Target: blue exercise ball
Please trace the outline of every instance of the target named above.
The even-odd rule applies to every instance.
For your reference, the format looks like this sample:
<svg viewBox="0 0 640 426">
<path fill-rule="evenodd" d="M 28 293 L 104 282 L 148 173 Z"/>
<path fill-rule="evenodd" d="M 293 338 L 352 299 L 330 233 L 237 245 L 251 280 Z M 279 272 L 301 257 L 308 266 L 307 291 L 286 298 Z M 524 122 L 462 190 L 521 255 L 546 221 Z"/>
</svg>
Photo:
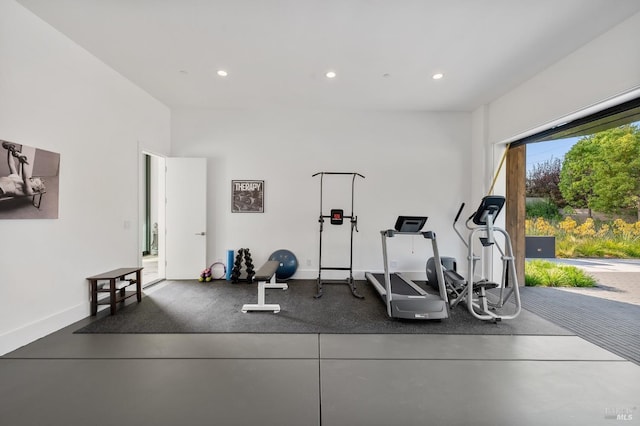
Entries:
<svg viewBox="0 0 640 426">
<path fill-rule="evenodd" d="M 289 278 L 294 275 L 296 271 L 298 266 L 298 262 L 296 256 L 290 251 L 285 249 L 281 249 L 272 253 L 268 260 L 277 260 L 280 264 L 276 272 L 276 279 L 285 279 Z"/>
</svg>

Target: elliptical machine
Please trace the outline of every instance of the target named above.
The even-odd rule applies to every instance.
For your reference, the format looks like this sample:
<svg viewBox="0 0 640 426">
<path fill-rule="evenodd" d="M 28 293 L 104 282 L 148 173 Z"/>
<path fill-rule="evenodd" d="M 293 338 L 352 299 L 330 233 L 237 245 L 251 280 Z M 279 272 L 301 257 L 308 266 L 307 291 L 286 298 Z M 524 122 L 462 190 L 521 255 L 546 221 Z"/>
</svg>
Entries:
<svg viewBox="0 0 640 426">
<path fill-rule="evenodd" d="M 454 230 L 468 250 L 467 278 L 461 276 L 456 270 L 455 259 L 442 257 L 444 279 L 449 295 L 450 306 L 454 307 L 461 302 L 465 302 L 470 313 L 477 319 L 494 322 L 516 318 L 521 310 L 521 304 L 514 258 L 510 236 L 505 229 L 495 226 L 494 222 L 503 208 L 505 201 L 504 196 L 486 196 L 482 200 L 478 208 L 467 220 L 465 224 L 469 232 L 466 239 L 458 229 L 456 225 L 465 206 L 463 202 L 453 222 Z M 502 275 L 500 283 L 493 282 L 484 275 L 484 261 L 495 248 L 500 253 L 502 264 Z M 431 257 L 427 264 L 427 276 L 430 283 L 433 275 L 435 261 Z M 504 249 L 495 238 L 495 233 L 502 234 L 504 238 Z M 480 241 L 481 249 L 480 255 L 475 255 L 474 246 L 475 241 Z"/>
</svg>

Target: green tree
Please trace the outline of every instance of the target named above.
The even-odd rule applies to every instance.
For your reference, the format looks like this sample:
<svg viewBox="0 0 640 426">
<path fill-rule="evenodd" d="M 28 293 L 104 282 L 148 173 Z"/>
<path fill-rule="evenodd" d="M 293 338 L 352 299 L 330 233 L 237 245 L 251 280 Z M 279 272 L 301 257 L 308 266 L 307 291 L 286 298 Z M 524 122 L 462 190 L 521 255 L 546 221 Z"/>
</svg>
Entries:
<svg viewBox="0 0 640 426">
<path fill-rule="evenodd" d="M 595 164 L 597 162 L 600 149 L 599 145 L 594 138 L 595 135 L 591 135 L 579 140 L 565 155 L 560 175 L 559 187 L 563 197 L 567 204 L 575 208 L 589 208 L 589 215 L 591 218 L 591 208 L 590 201 L 593 195 Z"/>
<path fill-rule="evenodd" d="M 640 129 L 630 125 L 626 125 L 597 134 L 600 147 L 600 157 L 595 169 L 593 195 L 591 203 L 593 208 L 604 212 L 613 213 L 628 209 L 638 209 L 640 198 Z M 640 220 L 640 210 L 638 210 L 638 217 Z"/>
<path fill-rule="evenodd" d="M 625 125 L 584 137 L 577 142 L 565 156 L 560 176 L 560 182 L 559 186 L 563 196 L 569 205 L 579 208 L 590 208 L 590 215 L 592 209 L 612 213 L 625 209 L 638 208 L 640 200 L 640 129 L 632 125 Z"/>
<path fill-rule="evenodd" d="M 566 203 L 559 188 L 560 174 L 562 167 L 562 161 L 556 157 L 537 164 L 527 173 L 526 182 L 526 195 L 532 197 L 545 197 L 557 207 L 564 207 Z"/>
</svg>

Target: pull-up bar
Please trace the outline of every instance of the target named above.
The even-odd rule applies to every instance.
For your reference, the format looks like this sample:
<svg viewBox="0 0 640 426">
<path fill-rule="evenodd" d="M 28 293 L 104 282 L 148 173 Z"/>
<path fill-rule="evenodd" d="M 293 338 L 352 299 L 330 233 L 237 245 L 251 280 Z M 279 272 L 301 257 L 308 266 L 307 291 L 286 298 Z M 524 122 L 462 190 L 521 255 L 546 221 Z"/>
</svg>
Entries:
<svg viewBox="0 0 640 426">
<path fill-rule="evenodd" d="M 362 174 L 355 172 L 319 172 L 312 175 L 313 177 L 320 175 L 320 210 L 319 221 L 320 225 L 319 252 L 319 267 L 317 285 L 317 293 L 314 298 L 322 297 L 323 292 L 322 283 L 323 285 L 322 274 L 322 270 L 342 270 L 349 271 L 349 276 L 346 280 L 350 287 L 352 293 L 355 297 L 362 298 L 364 297 L 357 292 L 353 278 L 353 231 L 358 232 L 357 225 L 357 217 L 354 213 L 354 190 L 356 177 L 366 178 Z M 350 232 L 350 258 L 349 267 L 328 267 L 322 265 L 322 237 L 324 221 L 325 218 L 330 218 L 332 224 L 341 225 L 343 218 L 349 218 L 351 223 Z M 323 213 L 323 181 L 325 175 L 351 175 L 351 213 L 348 215 L 344 215 L 342 210 L 336 209 L 332 209 L 331 214 L 327 215 Z"/>
</svg>

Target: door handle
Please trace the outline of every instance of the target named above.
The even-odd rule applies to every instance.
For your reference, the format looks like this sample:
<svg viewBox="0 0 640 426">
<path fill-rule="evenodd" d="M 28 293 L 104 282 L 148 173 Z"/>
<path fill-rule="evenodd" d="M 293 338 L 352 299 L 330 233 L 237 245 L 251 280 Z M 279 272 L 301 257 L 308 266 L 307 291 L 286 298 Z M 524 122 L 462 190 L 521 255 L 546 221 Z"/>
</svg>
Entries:
<svg viewBox="0 0 640 426">
<path fill-rule="evenodd" d="M 198 232 L 200 233 L 195 233 L 195 235 L 205 236 L 207 234 L 204 232 Z"/>
</svg>

